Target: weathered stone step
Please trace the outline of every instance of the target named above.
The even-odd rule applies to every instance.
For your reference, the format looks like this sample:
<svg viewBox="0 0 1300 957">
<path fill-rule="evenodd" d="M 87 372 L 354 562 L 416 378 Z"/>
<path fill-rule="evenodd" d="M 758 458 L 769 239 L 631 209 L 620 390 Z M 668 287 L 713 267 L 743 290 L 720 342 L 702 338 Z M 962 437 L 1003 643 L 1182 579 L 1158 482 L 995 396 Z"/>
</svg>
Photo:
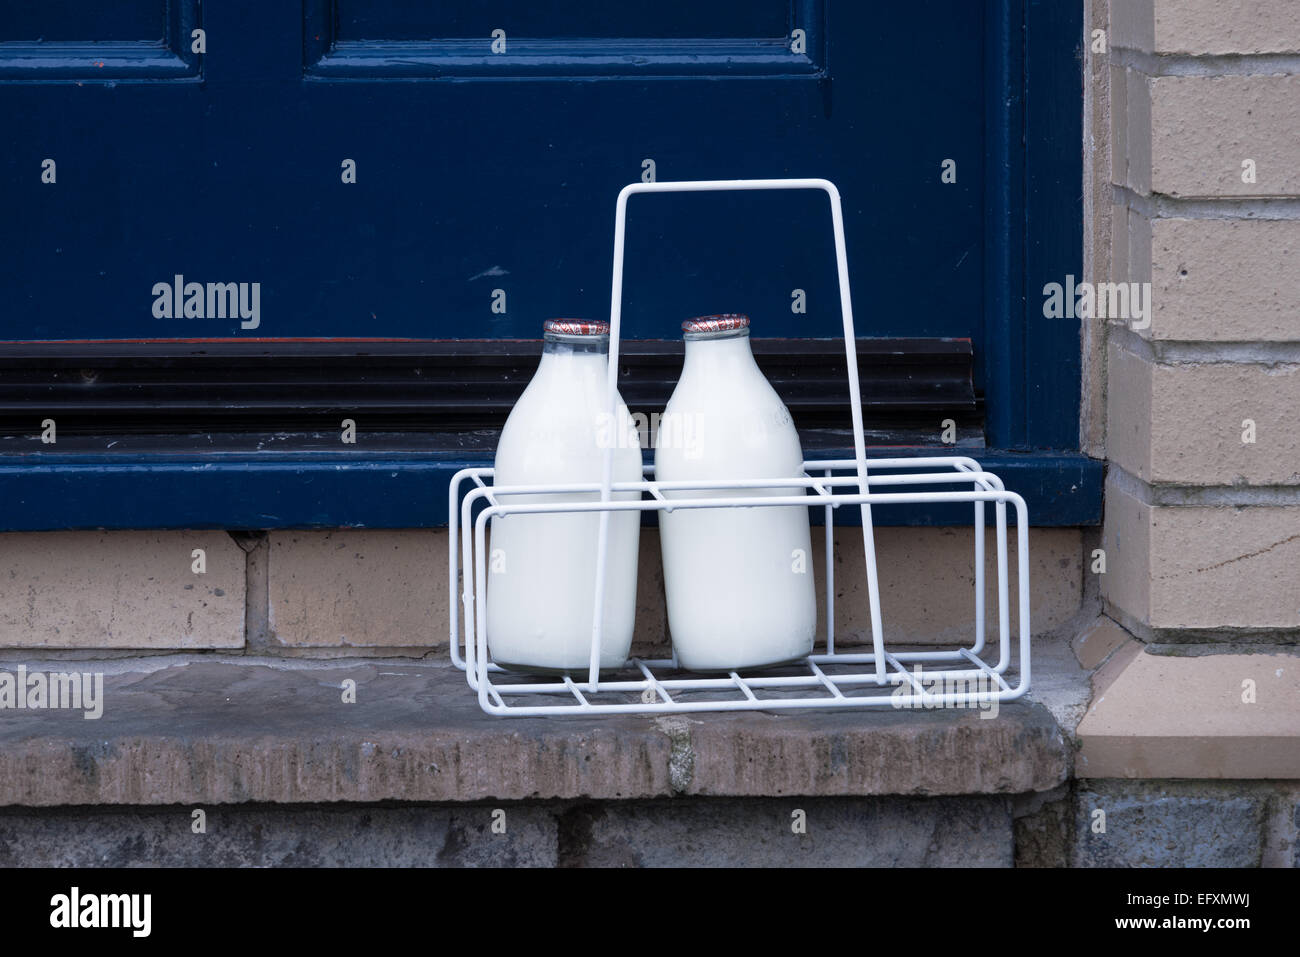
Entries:
<svg viewBox="0 0 1300 957">
<path fill-rule="evenodd" d="M 126 805 L 409 801 L 436 802 L 585 798 L 601 800 L 680 795 L 736 796 L 947 795 L 1047 791 L 1069 778 L 1071 755 L 1055 720 L 1041 704 L 1022 701 L 1002 705 L 995 719 L 970 710 L 707 714 L 691 716 L 500 718 L 484 715 L 461 673 L 447 666 L 394 660 L 321 663 L 186 659 L 182 661 L 53 662 L 52 671 L 105 670 L 102 717 L 88 721 L 79 710 L 0 711 L 0 805 Z M 344 703 L 342 687 L 348 679 L 356 682 L 356 703 Z"/>
</svg>

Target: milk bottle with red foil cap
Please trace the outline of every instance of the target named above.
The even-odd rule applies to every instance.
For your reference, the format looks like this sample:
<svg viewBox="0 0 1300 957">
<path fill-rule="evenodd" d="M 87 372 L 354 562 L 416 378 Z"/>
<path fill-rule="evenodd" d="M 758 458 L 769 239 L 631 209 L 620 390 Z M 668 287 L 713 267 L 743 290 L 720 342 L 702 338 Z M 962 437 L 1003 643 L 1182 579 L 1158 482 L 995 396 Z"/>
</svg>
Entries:
<svg viewBox="0 0 1300 957">
<path fill-rule="evenodd" d="M 690 670 L 719 671 L 776 664 L 810 654 L 816 629 L 816 605 L 808 513 L 806 506 L 697 509 L 658 512 L 670 632 L 679 664 Z M 749 318 L 723 314 L 683 322 L 686 364 L 661 420 L 655 454 L 655 479 L 662 482 L 714 479 L 802 477 L 802 449 L 788 410 L 756 365 L 749 343 Z M 666 498 L 796 496 L 802 487 L 773 485 L 759 489 L 712 491 L 664 491 Z"/>
<path fill-rule="evenodd" d="M 517 514 L 492 518 L 488 550 L 487 629 L 491 659 L 504 667 L 543 672 L 586 671 L 590 663 L 599 511 L 581 513 Z M 641 447 L 634 424 L 620 397 L 613 422 L 607 406 L 608 323 L 553 319 L 545 323 L 543 355 L 536 373 L 512 410 L 503 429 L 495 458 L 494 486 L 601 482 L 605 447 L 613 445 L 613 482 L 641 480 Z M 633 635 L 640 516 L 636 511 L 610 512 L 600 667 L 617 667 L 627 660 Z M 588 493 L 500 495 L 501 503 L 599 501 L 599 492 Z M 640 493 L 620 493 L 611 498 L 636 500 Z"/>
</svg>

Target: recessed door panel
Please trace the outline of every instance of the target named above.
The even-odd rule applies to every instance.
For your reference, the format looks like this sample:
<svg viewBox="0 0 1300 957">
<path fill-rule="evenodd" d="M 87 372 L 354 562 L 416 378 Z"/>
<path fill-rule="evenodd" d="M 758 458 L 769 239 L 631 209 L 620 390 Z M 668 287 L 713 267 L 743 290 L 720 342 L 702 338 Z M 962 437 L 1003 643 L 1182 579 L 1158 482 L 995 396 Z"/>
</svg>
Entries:
<svg viewBox="0 0 1300 957">
<path fill-rule="evenodd" d="M 426 34 L 465 42 L 489 11 L 510 36 L 616 44 L 649 37 L 665 44 L 736 39 L 786 46 L 801 14 L 811 16 L 803 66 L 768 75 L 638 75 L 635 64 L 606 75 L 511 76 L 509 38 L 499 77 L 326 76 L 304 52 L 317 40 L 320 10 L 245 2 L 206 5 L 201 76 L 182 83 L 110 82 L 0 83 L 9 147 L 0 160 L 0 201 L 24 227 L 0 267 L 0 293 L 8 305 L 0 333 L 6 339 L 536 337 L 544 317 L 606 313 L 614 199 L 621 185 L 638 180 L 825 175 L 843 190 L 860 335 L 979 336 L 981 330 L 984 16 L 981 4 L 724 3 L 703 14 L 682 5 L 584 3 L 408 4 L 344 2 L 326 12 L 339 31 L 323 54 L 346 42 L 404 42 Z M 749 310 L 763 336 L 835 335 L 839 325 L 827 204 L 814 195 L 641 197 L 633 202 L 628 254 L 628 335 L 672 336 L 682 317 L 714 310 Z M 257 283 L 256 317 L 220 310 L 230 284 L 250 290 Z M 57 183 L 42 183 L 42 161 L 57 162 Z M 924 45 L 927 69 L 917 71 L 916 50 Z"/>
</svg>

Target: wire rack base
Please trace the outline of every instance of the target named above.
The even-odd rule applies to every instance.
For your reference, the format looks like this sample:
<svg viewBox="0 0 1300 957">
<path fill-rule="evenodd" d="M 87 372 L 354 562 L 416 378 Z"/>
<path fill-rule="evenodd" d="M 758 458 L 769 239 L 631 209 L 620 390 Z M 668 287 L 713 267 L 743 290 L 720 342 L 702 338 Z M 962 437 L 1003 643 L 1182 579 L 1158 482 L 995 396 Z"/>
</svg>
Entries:
<svg viewBox="0 0 1300 957">
<path fill-rule="evenodd" d="M 1025 694 L 1030 676 L 1027 508 L 1019 495 L 1005 490 L 1000 480 L 966 456 L 873 459 L 872 487 L 904 490 L 855 493 L 854 460 L 808 461 L 802 478 L 781 481 L 807 489 L 800 497 L 773 497 L 756 506 L 754 498 L 665 498 L 664 491 L 742 489 L 773 480 L 658 483 L 647 466 L 643 482 L 612 483 L 613 492 L 641 491 L 642 500 L 510 505 L 510 497 L 545 492 L 578 495 L 600 491 L 599 484 L 493 487 L 491 468 L 462 469 L 452 480 L 449 496 L 449 550 L 452 656 L 487 713 L 513 716 L 857 708 L 984 708 Z M 786 666 L 704 675 L 683 672 L 672 659 L 631 659 L 620 669 L 558 677 L 539 678 L 500 668 L 489 659 L 486 612 L 486 528 L 492 517 L 512 514 L 739 507 L 822 506 L 826 553 L 824 591 L 826 633 L 812 655 Z M 834 515 L 844 507 L 946 503 L 972 505 L 975 621 L 969 646 L 889 652 L 876 632 L 871 653 L 835 648 Z M 991 503 L 996 537 L 996 642 L 986 640 L 985 559 L 986 508 Z M 1011 642 L 1008 504 L 1016 511 L 1018 635 Z M 937 485 L 967 485 L 968 489 L 924 491 Z"/>
</svg>

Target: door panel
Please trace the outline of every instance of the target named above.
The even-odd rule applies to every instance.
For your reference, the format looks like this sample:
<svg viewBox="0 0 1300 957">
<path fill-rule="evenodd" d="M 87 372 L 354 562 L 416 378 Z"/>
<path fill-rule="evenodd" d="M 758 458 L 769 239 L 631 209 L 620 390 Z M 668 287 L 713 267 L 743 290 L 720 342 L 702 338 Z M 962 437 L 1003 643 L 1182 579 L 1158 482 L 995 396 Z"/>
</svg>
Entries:
<svg viewBox="0 0 1300 957">
<path fill-rule="evenodd" d="M 823 70 L 825 42 L 824 0 L 724 0 L 704 5 L 677 0 L 646 6 L 555 2 L 524 5 L 517 0 L 497 0 L 491 3 L 449 2 L 432 5 L 400 0 L 308 0 L 305 50 L 309 75 L 340 77 L 547 77 L 726 76 L 817 75 Z"/>
<path fill-rule="evenodd" d="M 796 5 L 787 0 L 657 0 L 653 3 L 575 3 L 570 0 L 445 0 L 430 3 L 417 0 L 339 0 L 334 4 L 339 40 L 354 40 L 459 38 L 487 39 L 495 28 L 508 28 L 509 36 L 521 38 L 581 38 L 604 39 L 642 38 L 726 38 L 745 37 L 781 39 L 789 35 Z"/>
<path fill-rule="evenodd" d="M 100 41 L 160 41 L 166 35 L 167 7 L 165 0 L 119 0 L 113 3 L 88 3 L 83 0 L 42 0 L 38 3 L 12 3 L 0 8 L 0 37 L 5 41 L 62 42 L 92 39 Z"/>
<path fill-rule="evenodd" d="M 198 58 L 192 47 L 192 30 L 199 27 L 199 0 L 126 0 L 120 3 L 93 3 L 86 0 L 43 0 L 39 3 L 0 5 L 0 81 L 46 82 L 55 80 L 112 81 L 129 78 L 184 78 L 198 75 Z M 22 106 L 22 96 L 13 105 Z"/>
<path fill-rule="evenodd" d="M 980 5 L 944 2 L 834 6 L 825 38 L 827 67 L 809 75 L 470 79 L 338 79 L 312 75 L 301 66 L 302 13 L 247 1 L 206 5 L 208 48 L 198 83 L 5 83 L 0 89 L 12 144 L 3 159 L 0 200 L 26 224 L 25 240 L 0 268 L 0 293 L 11 306 L 0 334 L 9 339 L 280 337 L 534 337 L 547 315 L 600 315 L 606 312 L 614 195 L 653 159 L 658 179 L 826 175 L 844 195 L 861 335 L 976 336 L 980 330 L 982 143 Z M 832 335 L 838 321 L 825 200 L 774 196 L 638 198 L 631 213 L 628 334 L 666 337 L 683 317 L 717 309 L 750 310 L 760 335 Z M 156 284 L 260 283 L 260 315 L 253 329 L 226 316 L 154 316 Z M 332 14 L 356 34 L 370 21 L 398 36 L 415 33 L 413 5 L 344 4 Z M 568 4 L 602 12 L 599 31 L 632 34 L 654 25 L 640 7 L 618 19 L 611 4 Z M 737 16 L 738 28 L 771 32 L 779 4 L 766 4 Z M 544 25 L 533 3 L 499 4 L 503 16 L 517 8 L 523 33 Z M 58 160 L 57 185 L 40 183 L 44 157 Z M 923 78 L 915 72 L 914 49 L 923 42 L 930 52 Z M 944 159 L 957 163 L 957 183 L 939 182 Z M 791 293 L 806 290 L 807 314 L 791 312 Z M 664 18 L 665 35 L 685 30 L 684 16 Z M 468 31 L 466 14 L 448 16 L 448 31 Z M 341 181 L 344 160 L 356 161 L 356 184 Z M 494 288 L 506 292 L 506 312 L 492 312 Z"/>
</svg>

